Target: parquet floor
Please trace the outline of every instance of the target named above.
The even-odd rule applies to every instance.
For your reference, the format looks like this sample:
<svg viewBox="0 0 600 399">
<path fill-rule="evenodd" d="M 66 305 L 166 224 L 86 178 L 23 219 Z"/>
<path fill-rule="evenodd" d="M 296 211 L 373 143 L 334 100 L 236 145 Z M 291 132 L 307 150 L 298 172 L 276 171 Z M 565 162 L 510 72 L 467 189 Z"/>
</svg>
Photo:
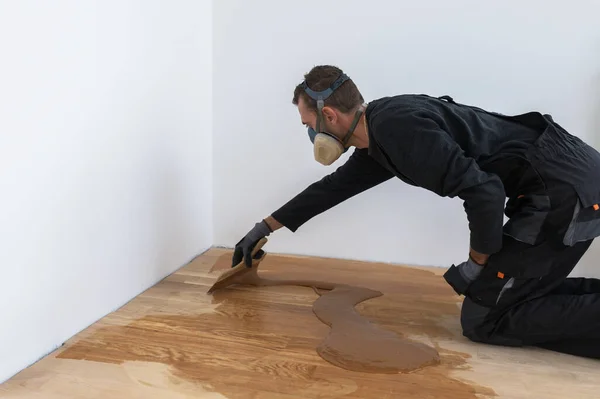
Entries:
<svg viewBox="0 0 600 399">
<path fill-rule="evenodd" d="M 206 291 L 230 262 L 230 250 L 212 249 L 175 273 L 71 339 L 61 348 L 0 386 L 0 398 L 68 399 L 73 398 L 97 399 L 280 398 L 359 398 L 366 399 L 403 398 L 533 398 L 537 399 L 600 398 L 600 362 L 536 349 L 494 347 L 472 343 L 461 336 L 459 322 L 460 300 L 441 277 L 442 269 L 415 268 L 382 264 L 268 254 L 259 269 L 302 278 L 357 285 L 380 291 L 384 294 L 355 306 L 359 313 L 377 326 L 437 348 L 441 363 L 407 374 L 381 374 L 350 371 L 333 365 L 319 356 L 316 349 L 329 332 L 329 327 L 316 317 L 311 307 L 319 295 L 311 288 L 291 286 L 234 286 L 207 296 Z"/>
</svg>

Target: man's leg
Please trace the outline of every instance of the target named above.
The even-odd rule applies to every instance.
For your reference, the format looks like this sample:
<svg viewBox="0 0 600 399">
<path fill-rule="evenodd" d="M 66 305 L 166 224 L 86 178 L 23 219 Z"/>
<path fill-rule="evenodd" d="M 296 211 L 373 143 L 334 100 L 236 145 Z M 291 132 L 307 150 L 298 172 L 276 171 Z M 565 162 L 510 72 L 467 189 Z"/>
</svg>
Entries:
<svg viewBox="0 0 600 399">
<path fill-rule="evenodd" d="M 536 346 L 551 350 L 585 357 L 600 358 L 600 293 L 586 294 L 558 295 L 552 294 L 524 303 L 509 311 L 501 320 L 498 325 L 498 332 L 514 336 L 522 337 L 524 345 Z"/>
<path fill-rule="evenodd" d="M 564 280 L 564 282 L 551 292 L 551 294 L 566 295 L 598 294 L 600 294 L 600 279 L 592 278 L 576 277 L 572 277 Z"/>
<path fill-rule="evenodd" d="M 532 301 L 524 306 L 515 309 L 511 316 L 515 319 L 520 318 L 526 320 L 525 325 L 536 320 L 537 315 L 528 316 L 528 312 L 535 311 L 536 307 L 544 309 L 544 312 L 556 312 L 558 321 L 564 318 L 559 315 L 567 313 L 570 321 L 568 325 L 560 325 L 554 328 L 555 333 L 562 331 L 563 337 L 558 339 L 551 337 L 546 341 L 543 336 L 535 342 L 529 344 L 554 351 L 580 356 L 600 359 L 600 279 L 578 277 L 566 278 L 566 279 L 546 296 Z"/>
<path fill-rule="evenodd" d="M 576 356 L 596 359 L 600 359 L 600 339 L 591 338 L 591 339 L 575 338 L 577 339 L 567 339 L 555 341 L 551 341 L 537 344 L 536 346 L 544 349 Z"/>
<path fill-rule="evenodd" d="M 589 247 L 592 241 L 579 243 L 571 247 L 554 247 L 547 242 L 533 247 L 506 236 L 502 251 L 491 258 L 479 277 L 470 287 L 463 305 L 461 320 L 464 335 L 475 341 L 499 345 L 519 346 L 526 345 L 537 346 L 581 356 L 600 357 L 600 279 L 572 279 L 566 278 Z M 578 338 L 586 341 L 574 346 L 572 340 Z"/>
</svg>

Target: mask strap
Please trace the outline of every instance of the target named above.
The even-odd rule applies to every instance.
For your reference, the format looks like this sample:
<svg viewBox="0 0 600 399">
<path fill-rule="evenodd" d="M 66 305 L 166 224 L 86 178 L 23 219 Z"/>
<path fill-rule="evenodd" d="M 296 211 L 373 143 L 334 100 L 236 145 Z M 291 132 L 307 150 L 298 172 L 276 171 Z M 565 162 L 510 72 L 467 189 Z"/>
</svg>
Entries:
<svg viewBox="0 0 600 399">
<path fill-rule="evenodd" d="M 364 112 L 366 107 L 366 104 L 362 104 L 362 105 L 359 109 L 355 114 L 353 121 L 347 133 L 342 142 L 343 146 L 345 147 L 347 143 L 353 134 L 356 127 L 360 119 L 360 118 Z"/>
<path fill-rule="evenodd" d="M 347 80 L 350 78 L 343 72 L 332 84 L 329 88 L 321 91 L 315 91 L 309 88 L 305 80 L 302 84 L 305 91 L 309 96 L 315 100 L 325 100 L 338 88 Z"/>
<path fill-rule="evenodd" d="M 325 100 L 338 88 L 346 81 L 350 78 L 343 72 L 332 84 L 329 88 L 321 91 L 315 91 L 309 88 L 305 80 L 302 84 L 304 90 L 311 98 L 317 102 L 317 114 L 316 131 L 320 133 L 320 126 L 322 118 L 322 109 L 324 105 Z"/>
<path fill-rule="evenodd" d="M 317 113 L 316 130 L 317 132 L 321 132 L 320 125 L 321 125 L 322 115 L 322 109 L 324 106 L 324 100 L 320 99 L 318 99 L 317 102 Z"/>
</svg>

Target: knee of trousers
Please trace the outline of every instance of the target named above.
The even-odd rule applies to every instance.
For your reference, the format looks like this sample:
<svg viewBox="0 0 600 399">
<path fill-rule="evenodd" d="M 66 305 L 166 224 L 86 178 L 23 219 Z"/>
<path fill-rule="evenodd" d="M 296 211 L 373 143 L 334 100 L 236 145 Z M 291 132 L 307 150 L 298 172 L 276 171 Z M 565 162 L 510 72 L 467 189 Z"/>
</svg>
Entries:
<svg viewBox="0 0 600 399">
<path fill-rule="evenodd" d="M 523 346 L 522 340 L 516 337 L 508 336 L 495 330 L 497 320 L 493 314 L 493 310 L 478 304 L 469 298 L 467 296 L 463 302 L 461 313 L 461 325 L 463 332 L 463 336 L 474 342 L 504 346 Z"/>
<path fill-rule="evenodd" d="M 473 341 L 480 342 L 486 341 L 484 330 L 485 331 L 487 316 L 489 315 L 490 309 L 476 303 L 468 297 L 465 297 L 462 305 L 460 319 L 463 335 Z"/>
</svg>

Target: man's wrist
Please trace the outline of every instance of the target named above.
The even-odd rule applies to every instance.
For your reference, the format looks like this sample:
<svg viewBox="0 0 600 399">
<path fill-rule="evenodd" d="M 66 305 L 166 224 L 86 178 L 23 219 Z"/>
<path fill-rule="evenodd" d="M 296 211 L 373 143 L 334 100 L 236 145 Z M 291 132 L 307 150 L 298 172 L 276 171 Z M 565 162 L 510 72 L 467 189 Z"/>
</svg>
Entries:
<svg viewBox="0 0 600 399">
<path fill-rule="evenodd" d="M 270 229 L 272 233 L 282 227 L 284 226 L 276 220 L 276 219 L 271 216 L 268 216 L 268 217 L 264 219 L 264 221 Z"/>
<path fill-rule="evenodd" d="M 474 262 L 479 265 L 483 266 L 484 265 L 488 262 L 489 256 L 489 255 L 477 252 L 471 248 L 470 251 L 469 256 L 473 262 Z"/>
</svg>

